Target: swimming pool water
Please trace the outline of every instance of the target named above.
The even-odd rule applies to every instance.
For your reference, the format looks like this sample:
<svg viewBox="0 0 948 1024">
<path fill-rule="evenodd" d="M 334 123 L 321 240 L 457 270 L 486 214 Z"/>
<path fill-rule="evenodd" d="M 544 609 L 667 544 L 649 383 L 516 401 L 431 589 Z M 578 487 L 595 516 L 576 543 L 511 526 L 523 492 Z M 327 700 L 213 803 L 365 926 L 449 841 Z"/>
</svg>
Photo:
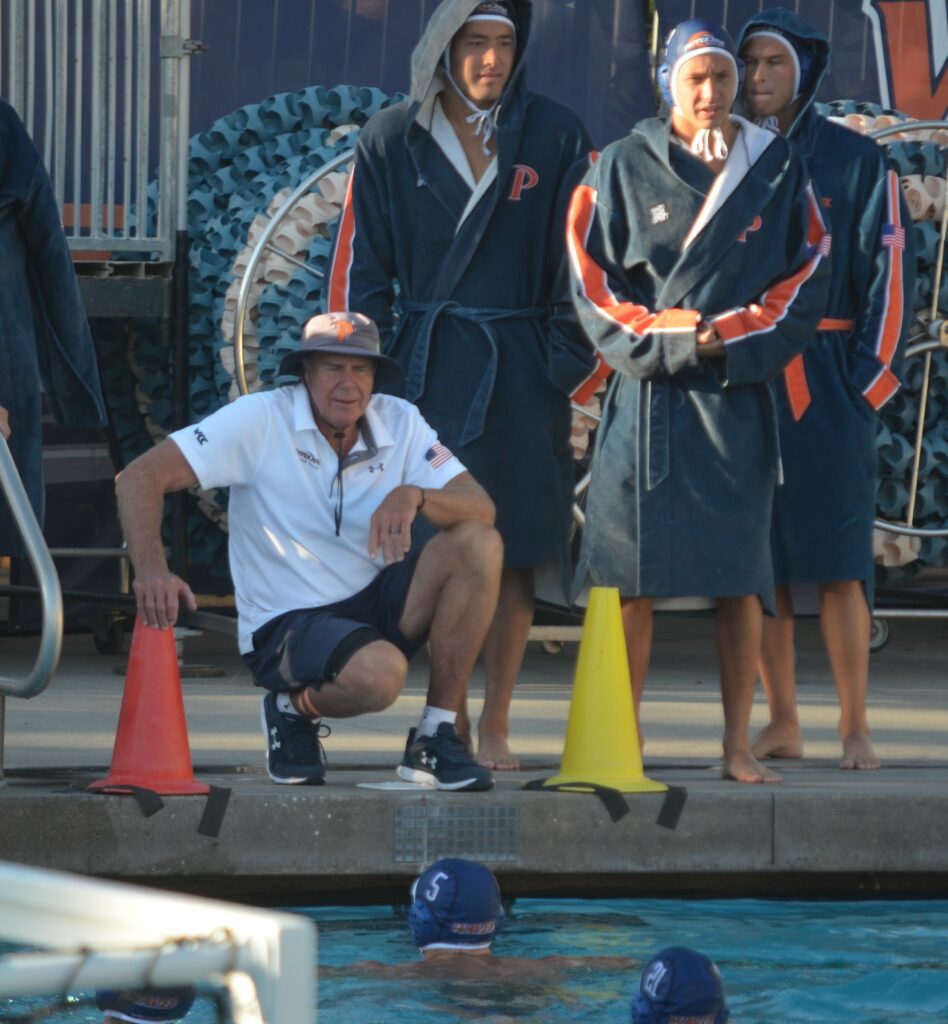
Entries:
<svg viewBox="0 0 948 1024">
<path fill-rule="evenodd" d="M 642 963 L 667 945 L 690 945 L 710 955 L 720 967 L 735 1024 L 844 1024 L 948 1024 L 948 901 L 782 902 L 759 900 L 523 900 L 509 906 L 505 928 L 493 945 L 495 954 L 514 957 L 577 956 L 628 956 Z M 420 979 L 406 981 L 335 971 L 318 982 L 319 1021 L 349 1024 L 403 1024 L 434 1019 L 526 1022 L 628 1022 L 630 998 L 638 982 L 637 968 L 605 970 L 579 970 L 545 984 L 506 985 Z M 376 908 L 317 908 L 305 912 L 319 927 L 319 964 L 340 968 L 358 961 L 414 962 L 420 959 L 410 943 L 404 909 Z"/>
<path fill-rule="evenodd" d="M 405 907 L 319 908 L 299 911 L 316 923 L 319 931 L 319 966 L 331 969 L 316 976 L 319 1024 L 424 1024 L 476 1020 L 493 1024 L 557 1024 L 564 1022 L 629 1022 L 629 1001 L 638 984 L 639 966 L 667 945 L 689 945 L 709 954 L 720 967 L 735 1024 L 948 1024 L 948 901 L 785 902 L 758 900 L 520 900 L 508 906 L 505 928 L 494 943 L 494 953 L 502 957 L 619 956 L 635 959 L 637 967 L 559 972 L 550 981 L 465 982 L 423 977 L 377 977 L 351 965 L 365 961 L 415 965 L 421 959 L 410 943 Z M 73 997 L 43 1024 L 101 1024 L 88 993 Z M 30 1024 L 28 1013 L 39 1005 L 39 1000 L 0 1000 L 0 1020 Z M 222 1019 L 206 996 L 200 998 L 185 1024 L 219 1024 Z"/>
</svg>

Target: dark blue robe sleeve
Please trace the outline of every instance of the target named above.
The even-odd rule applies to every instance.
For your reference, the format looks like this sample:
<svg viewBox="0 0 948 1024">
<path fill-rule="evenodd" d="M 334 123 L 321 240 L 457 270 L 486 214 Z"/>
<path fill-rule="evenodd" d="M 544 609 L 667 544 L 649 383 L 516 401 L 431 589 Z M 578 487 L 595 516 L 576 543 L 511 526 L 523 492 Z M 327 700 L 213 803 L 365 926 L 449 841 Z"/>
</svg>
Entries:
<svg viewBox="0 0 948 1024">
<path fill-rule="evenodd" d="M 850 272 L 850 292 L 861 299 L 855 329 L 850 337 L 849 370 L 852 385 L 874 409 L 879 410 L 900 388 L 899 372 L 904 339 L 911 321 L 912 260 L 905 246 L 910 243 L 911 223 L 896 173 L 886 168 L 884 156 L 880 150 L 876 183 L 858 220 L 857 235 L 851 242 L 852 249 L 847 254 Z"/>
<path fill-rule="evenodd" d="M 696 310 L 670 309 L 655 311 L 636 301 L 624 271 L 622 256 L 630 227 L 624 214 L 612 210 L 600 193 L 601 162 L 596 165 L 572 194 L 567 221 L 567 244 L 569 252 L 572 299 L 583 329 L 605 362 L 618 371 L 641 379 L 667 377 L 697 365 L 696 331 L 702 316 Z"/>
<path fill-rule="evenodd" d="M 550 235 L 550 248 L 548 263 L 552 276 L 551 293 L 551 311 L 548 323 L 548 377 L 554 386 L 581 404 L 585 403 L 608 374 L 610 369 L 596 355 L 579 321 L 571 300 L 569 269 L 567 256 L 565 227 L 570 198 L 574 189 L 593 163 L 595 154 L 589 153 L 575 161 L 564 177 L 554 212 L 554 221 Z M 583 141 L 589 141 L 583 132 Z"/>
<path fill-rule="evenodd" d="M 11 121 L 8 142 L 12 147 L 5 189 L 17 197 L 16 215 L 19 235 L 22 243 L 33 311 L 33 325 L 38 368 L 49 408 L 57 422 L 72 426 L 97 427 L 105 424 L 106 418 L 94 345 L 72 264 L 71 256 L 50 180 L 40 157 L 21 122 L 17 118 Z"/>
<path fill-rule="evenodd" d="M 389 347 L 394 327 L 394 283 L 396 272 L 391 224 L 386 195 L 384 164 L 371 147 L 371 134 L 368 144 L 361 136 L 357 146 L 355 164 L 351 175 L 331 257 L 327 289 L 327 311 L 332 312 L 352 311 L 365 314 L 375 322 L 379 330 L 383 352 Z M 362 135 L 370 134 L 368 127 Z"/>
</svg>

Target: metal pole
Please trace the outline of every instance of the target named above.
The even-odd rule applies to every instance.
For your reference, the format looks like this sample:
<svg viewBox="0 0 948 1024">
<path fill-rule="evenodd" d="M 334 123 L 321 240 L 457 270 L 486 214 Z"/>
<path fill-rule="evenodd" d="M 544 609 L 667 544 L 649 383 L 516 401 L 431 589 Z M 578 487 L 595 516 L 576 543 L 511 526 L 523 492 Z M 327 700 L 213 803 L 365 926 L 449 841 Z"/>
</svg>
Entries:
<svg viewBox="0 0 948 1024">
<path fill-rule="evenodd" d="M 82 150 L 83 135 L 82 130 L 83 98 L 83 0 L 75 0 L 73 68 L 73 121 L 72 125 L 73 137 L 73 198 L 74 235 L 78 237 L 82 234 L 81 226 Z"/>
<path fill-rule="evenodd" d="M 55 102 L 53 84 L 55 61 L 55 43 L 56 37 L 52 7 L 52 0 L 46 0 L 44 11 L 44 27 L 45 49 L 44 71 L 45 87 L 44 96 L 45 100 L 43 148 L 45 166 L 52 171 L 53 165 L 52 141 L 53 137 L 53 119 Z"/>
<path fill-rule="evenodd" d="M 35 41 L 36 33 L 36 6 L 32 3 L 28 3 L 26 9 L 27 13 L 26 30 L 26 80 L 25 119 L 30 135 L 34 136 L 35 101 L 36 81 L 35 83 L 36 65 Z"/>
<path fill-rule="evenodd" d="M 104 19 L 103 0 L 93 0 L 91 32 L 92 36 L 92 80 L 91 87 L 92 107 L 91 111 L 90 170 L 90 231 L 93 238 L 100 238 L 102 234 L 103 172 L 106 158 L 105 120 L 103 116 L 103 108 L 107 85 L 106 78 L 107 67 L 103 57 L 103 44 L 107 25 Z"/>
<path fill-rule="evenodd" d="M 163 261 L 173 259 L 173 241 L 177 216 L 176 178 L 178 169 L 176 146 L 180 83 L 179 68 L 181 57 L 175 42 L 180 26 L 177 0 L 162 0 L 161 9 L 160 48 L 162 94 L 159 113 L 160 157 L 158 178 L 159 190 L 157 235 L 161 243 Z"/>
<path fill-rule="evenodd" d="M 172 373 L 173 395 L 173 419 L 175 428 L 185 427 L 189 421 L 189 394 L 188 283 L 190 242 L 187 227 L 189 116 L 189 89 L 190 57 L 182 50 L 173 63 L 177 86 L 176 121 L 171 141 L 178 148 L 168 166 L 169 177 L 173 176 L 175 181 L 174 207 L 169 205 L 168 230 L 172 229 L 170 211 L 175 211 L 175 230 L 173 234 L 175 249 L 173 338 L 174 346 Z M 189 500 L 186 491 L 173 496 L 171 561 L 173 570 L 184 577 L 187 573 L 188 563 L 187 524 Z M 189 0 L 178 0 L 173 34 L 183 41 L 190 37 L 191 15 Z"/>
<path fill-rule="evenodd" d="M 24 81 L 22 69 L 22 60 L 24 45 L 24 13 L 22 7 L 22 0 L 13 0 L 8 10 L 9 16 L 8 62 L 9 66 L 9 101 L 23 119 L 24 116 Z"/>
<path fill-rule="evenodd" d="M 107 14 L 108 20 L 107 46 L 108 58 L 107 94 L 108 98 L 107 122 L 108 139 L 106 161 L 106 192 L 107 214 L 106 230 L 109 237 L 114 238 L 116 227 L 116 192 L 116 147 L 117 125 L 116 119 L 117 99 L 117 0 L 108 0 Z"/>
<path fill-rule="evenodd" d="M 150 57 L 149 34 L 151 22 L 151 0 L 139 0 L 138 6 L 137 35 L 137 139 L 135 192 L 136 196 L 136 237 L 141 238 L 146 237 L 148 213 L 147 200 L 150 100 Z"/>
<path fill-rule="evenodd" d="M 54 115 L 55 119 L 54 170 L 53 178 L 57 204 L 62 212 L 64 206 L 65 180 L 66 133 L 68 90 L 67 82 L 68 68 L 68 13 L 63 4 L 55 4 L 56 63 Z"/>
</svg>

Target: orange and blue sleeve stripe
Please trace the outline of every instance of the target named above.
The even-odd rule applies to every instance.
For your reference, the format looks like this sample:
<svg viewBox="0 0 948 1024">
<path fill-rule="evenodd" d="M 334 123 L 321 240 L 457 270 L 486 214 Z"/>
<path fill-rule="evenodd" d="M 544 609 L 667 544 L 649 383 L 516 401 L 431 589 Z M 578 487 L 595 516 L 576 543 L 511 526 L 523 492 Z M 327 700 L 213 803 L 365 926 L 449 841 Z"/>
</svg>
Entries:
<svg viewBox="0 0 948 1024">
<path fill-rule="evenodd" d="M 585 301 L 596 315 L 605 321 L 605 326 L 614 326 L 634 340 L 639 340 L 650 332 L 694 331 L 700 319 L 698 311 L 673 308 L 656 313 L 643 305 L 628 301 L 620 301 L 611 290 L 606 272 L 589 254 L 587 249 L 596 209 L 597 191 L 588 185 L 580 185 L 574 190 L 570 204 L 567 225 L 567 247 L 580 298 Z M 609 375 L 600 373 L 599 381 Z"/>
<path fill-rule="evenodd" d="M 885 251 L 886 273 L 884 302 L 875 344 L 875 353 L 881 365 L 878 373 L 863 391 L 864 397 L 874 409 L 878 410 L 900 389 L 901 383 L 891 368 L 892 361 L 896 354 L 902 330 L 904 311 L 904 269 L 905 229 L 901 219 L 899 181 L 895 172 L 890 170 L 887 174 L 886 184 L 888 220 L 882 229 L 880 244 Z"/>
<path fill-rule="evenodd" d="M 807 239 L 810 255 L 806 262 L 794 273 L 779 281 L 762 295 L 759 302 L 731 310 L 714 317 L 710 321 L 726 345 L 771 332 L 785 318 L 803 285 L 813 276 L 823 257 L 829 255 L 831 239 L 822 218 L 819 206 L 811 186 L 807 186 L 808 208 Z"/>
<path fill-rule="evenodd" d="M 356 229 L 353 201 L 353 191 L 355 175 L 355 167 L 350 174 L 332 261 L 329 273 L 327 293 L 327 312 L 350 312 L 350 277 L 353 260 Z"/>
</svg>

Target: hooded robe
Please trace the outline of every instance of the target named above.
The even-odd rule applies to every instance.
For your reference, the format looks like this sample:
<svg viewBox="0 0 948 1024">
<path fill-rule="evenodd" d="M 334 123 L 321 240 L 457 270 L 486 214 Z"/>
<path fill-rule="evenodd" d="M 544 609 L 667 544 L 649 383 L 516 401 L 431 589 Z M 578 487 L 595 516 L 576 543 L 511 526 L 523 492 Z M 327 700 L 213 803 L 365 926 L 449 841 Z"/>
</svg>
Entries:
<svg viewBox="0 0 948 1024">
<path fill-rule="evenodd" d="M 445 87 L 442 57 L 479 0 L 444 0 L 434 13 L 412 57 L 412 98 L 375 114 L 359 134 L 354 169 L 333 252 L 328 287 L 328 310 L 364 312 L 378 324 L 384 350 L 401 364 L 407 376 L 407 396 L 492 497 L 509 567 L 532 568 L 563 547 L 568 531 L 573 483 L 569 396 L 586 382 L 596 362 L 570 306 L 565 267 L 564 230 L 566 200 L 592 144 L 578 116 L 562 105 L 526 90 L 523 58 L 529 38 L 532 3 L 515 0 L 516 60 L 496 116 L 496 159 L 476 184 L 459 141 L 434 97 Z"/>
<path fill-rule="evenodd" d="M 912 229 L 895 171 L 889 167 L 884 149 L 877 143 L 821 116 L 812 106 L 828 64 L 830 49 L 825 37 L 792 12 L 779 8 L 754 16 L 742 30 L 739 48 L 752 32 L 776 27 L 806 42 L 814 52 L 815 68 L 801 96 L 799 112 L 787 134 L 805 160 L 822 203 L 834 242 L 829 300 L 811 346 L 789 369 L 776 390 L 785 481 L 775 495 L 773 547 L 777 585 L 860 579 L 871 605 L 874 573 L 872 538 L 877 486 L 876 413 L 900 388 L 898 374 L 904 340 L 910 324 L 914 261 L 905 254 Z"/>
<path fill-rule="evenodd" d="M 829 240 L 803 163 L 787 141 L 737 118 L 739 132 L 719 176 L 674 139 L 669 122 L 655 118 L 639 123 L 627 137 L 607 147 L 572 197 L 568 225 L 574 302 L 585 331 L 614 372 L 597 436 L 575 590 L 585 583 L 618 587 L 622 595 L 659 597 L 759 595 L 769 608 L 774 584 L 769 542 L 772 499 L 780 467 L 772 380 L 808 342 L 825 305 Z M 698 359 L 696 333 L 701 320 L 714 324 L 727 350 L 722 358 Z"/>
<path fill-rule="evenodd" d="M 0 404 L 9 410 L 11 434 L 8 444 L 37 518 L 42 523 L 44 505 L 41 418 L 41 388 L 55 421 L 71 426 L 94 427 L 105 425 L 105 413 L 94 346 L 80 295 L 53 190 L 42 160 L 14 109 L 0 99 L 0 337 Z M 20 535 L 4 502 L 0 500 L 0 555 L 21 553 Z"/>
</svg>

